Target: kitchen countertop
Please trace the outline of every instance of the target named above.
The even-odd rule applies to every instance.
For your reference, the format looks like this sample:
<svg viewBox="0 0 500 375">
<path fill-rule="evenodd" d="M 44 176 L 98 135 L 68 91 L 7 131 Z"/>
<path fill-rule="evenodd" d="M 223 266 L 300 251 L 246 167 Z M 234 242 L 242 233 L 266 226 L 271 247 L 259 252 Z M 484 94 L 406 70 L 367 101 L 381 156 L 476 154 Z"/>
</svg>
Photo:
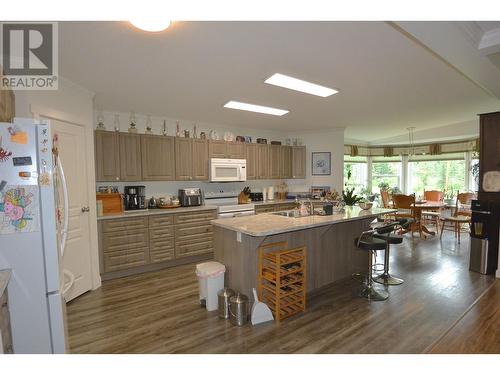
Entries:
<svg viewBox="0 0 500 375">
<path fill-rule="evenodd" d="M 9 282 L 11 275 L 11 270 L 7 269 L 3 270 L 0 270 L 0 296 L 3 295 L 4 292 Z"/>
<path fill-rule="evenodd" d="M 347 207 L 341 212 L 326 216 L 315 215 L 296 218 L 276 215 L 269 213 L 261 214 L 254 216 L 250 216 L 220 219 L 216 219 L 211 221 L 213 225 L 252 236 L 259 237 L 317 227 L 330 225 L 343 222 L 354 221 L 369 218 L 374 218 L 380 215 L 397 211 L 392 209 L 373 208 L 369 210 L 362 210 L 356 206 L 352 207 Z"/>
<path fill-rule="evenodd" d="M 128 218 L 142 216 L 147 216 L 163 214 L 169 214 L 189 212 L 197 211 L 210 210 L 217 210 L 217 206 L 213 205 L 203 205 L 201 206 L 187 207 L 183 207 L 168 209 L 149 209 L 137 211 L 131 211 L 124 213 L 113 215 L 108 215 L 97 217 L 97 220 L 103 220 L 124 218 Z"/>
</svg>

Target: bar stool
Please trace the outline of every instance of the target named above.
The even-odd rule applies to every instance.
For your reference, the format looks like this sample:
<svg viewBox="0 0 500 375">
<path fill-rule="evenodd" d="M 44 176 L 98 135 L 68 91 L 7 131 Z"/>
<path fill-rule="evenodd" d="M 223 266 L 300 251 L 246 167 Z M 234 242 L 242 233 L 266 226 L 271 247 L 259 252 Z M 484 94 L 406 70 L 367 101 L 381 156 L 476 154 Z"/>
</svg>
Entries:
<svg viewBox="0 0 500 375">
<path fill-rule="evenodd" d="M 376 283 L 387 285 L 398 285 L 402 284 L 405 280 L 389 275 L 389 264 L 390 244 L 399 244 L 403 242 L 403 238 L 401 235 L 391 234 L 396 228 L 399 223 L 392 223 L 388 225 L 376 228 L 373 237 L 384 240 L 386 243 L 384 258 L 384 268 L 383 273 L 373 278 Z M 404 218 L 399 221 L 405 220 Z"/>
<path fill-rule="evenodd" d="M 373 230 L 363 232 L 359 237 L 355 239 L 354 243 L 356 247 L 362 250 L 368 251 L 369 253 L 368 278 L 367 276 L 365 288 L 361 291 L 360 296 L 368 299 L 369 300 L 380 301 L 388 299 L 388 293 L 383 290 L 379 290 L 374 287 L 372 277 L 373 253 L 378 250 L 385 250 L 387 245 L 386 241 L 375 237 L 372 235 L 376 232 Z"/>
</svg>

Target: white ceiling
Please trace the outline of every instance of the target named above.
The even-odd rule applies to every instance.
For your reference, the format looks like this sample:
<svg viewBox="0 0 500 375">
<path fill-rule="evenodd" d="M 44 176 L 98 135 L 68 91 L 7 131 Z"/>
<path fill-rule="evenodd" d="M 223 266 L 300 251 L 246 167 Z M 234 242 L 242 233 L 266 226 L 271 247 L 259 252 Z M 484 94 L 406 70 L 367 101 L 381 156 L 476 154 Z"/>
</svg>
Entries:
<svg viewBox="0 0 500 375">
<path fill-rule="evenodd" d="M 413 126 L 420 130 L 476 119 L 476 113 L 498 110 L 500 101 L 482 89 L 437 56 L 390 25 L 382 22 L 177 22 L 163 33 L 153 34 L 141 32 L 122 22 L 72 22 L 60 24 L 60 71 L 61 75 L 97 93 L 95 107 L 109 110 L 137 112 L 245 128 L 260 128 L 290 131 L 313 130 L 345 126 L 347 138 L 370 142 L 406 133 L 406 127 Z M 326 99 L 263 84 L 264 80 L 276 71 L 337 89 L 341 92 Z M 277 117 L 224 109 L 223 104 L 232 99 L 291 110 L 286 116 Z"/>
</svg>

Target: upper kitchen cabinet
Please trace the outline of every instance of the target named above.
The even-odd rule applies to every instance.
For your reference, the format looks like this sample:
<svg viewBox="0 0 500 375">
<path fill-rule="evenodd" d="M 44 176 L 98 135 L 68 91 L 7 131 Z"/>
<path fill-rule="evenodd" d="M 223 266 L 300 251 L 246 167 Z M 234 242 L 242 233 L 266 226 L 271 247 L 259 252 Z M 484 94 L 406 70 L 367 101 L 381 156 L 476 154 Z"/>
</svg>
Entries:
<svg viewBox="0 0 500 375">
<path fill-rule="evenodd" d="M 306 178 L 306 146 L 292 146 L 292 178 L 297 179 L 301 179 Z"/>
<path fill-rule="evenodd" d="M 257 179 L 257 144 L 253 143 L 247 143 L 245 149 L 246 154 L 245 156 L 246 160 L 246 164 L 247 180 L 252 180 Z"/>
<path fill-rule="evenodd" d="M 142 179 L 141 145 L 141 136 L 137 134 L 119 133 L 119 144 L 120 150 L 119 154 L 120 166 L 120 177 L 122 181 L 141 181 Z"/>
<path fill-rule="evenodd" d="M 280 178 L 287 179 L 293 178 L 292 177 L 292 150 L 291 146 L 281 146 L 280 170 Z"/>
<path fill-rule="evenodd" d="M 144 181 L 164 181 L 175 180 L 175 161 L 174 152 L 175 148 L 174 143 L 174 137 L 153 135 L 141 135 L 141 151 L 142 155 L 141 159 L 142 167 L 142 176 Z"/>
<path fill-rule="evenodd" d="M 271 179 L 279 179 L 280 177 L 280 169 L 281 149 L 282 145 L 269 145 L 268 155 L 268 178 Z"/>
<path fill-rule="evenodd" d="M 245 159 L 245 143 L 239 142 L 227 142 L 227 158 L 236 159 Z"/>
<path fill-rule="evenodd" d="M 267 179 L 268 177 L 268 170 L 269 150 L 269 146 L 266 144 L 256 144 L 257 151 L 256 154 L 256 161 L 257 169 L 256 167 L 257 177 L 259 179 Z"/>
<path fill-rule="evenodd" d="M 175 172 L 176 180 L 181 181 L 192 180 L 193 168 L 192 169 L 193 164 L 192 145 L 191 139 L 189 138 L 175 137 Z"/>
<path fill-rule="evenodd" d="M 208 180 L 208 141 L 201 139 L 194 139 L 177 137 L 175 140 L 176 180 L 182 181 L 191 180 Z"/>
<path fill-rule="evenodd" d="M 193 139 L 192 142 L 193 168 L 192 166 L 193 173 L 192 174 L 194 180 L 205 181 L 209 179 L 209 161 L 208 141 L 201 139 Z"/>
<path fill-rule="evenodd" d="M 120 166 L 119 143 L 119 133 L 108 131 L 95 131 L 94 136 L 95 156 L 96 182 L 119 181 L 120 179 Z"/>
<path fill-rule="evenodd" d="M 208 145 L 209 151 L 209 158 L 226 158 L 227 152 L 227 142 L 222 140 L 210 140 Z"/>
<path fill-rule="evenodd" d="M 221 140 L 209 140 L 209 158 L 222 158 L 241 159 L 245 159 L 245 143 L 239 142 L 228 142 Z"/>
</svg>

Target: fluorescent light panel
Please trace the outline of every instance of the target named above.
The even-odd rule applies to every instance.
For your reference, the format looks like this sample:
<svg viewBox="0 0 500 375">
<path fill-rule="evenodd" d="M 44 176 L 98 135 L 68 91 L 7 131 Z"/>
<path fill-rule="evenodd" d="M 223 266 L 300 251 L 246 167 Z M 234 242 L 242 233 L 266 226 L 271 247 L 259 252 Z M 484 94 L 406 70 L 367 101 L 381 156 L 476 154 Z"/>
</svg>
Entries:
<svg viewBox="0 0 500 375">
<path fill-rule="evenodd" d="M 282 116 L 289 112 L 288 110 L 279 109 L 275 108 L 258 105 L 246 103 L 235 101 L 228 101 L 223 107 L 228 108 L 248 111 L 255 112 L 272 115 L 278 116 Z"/>
<path fill-rule="evenodd" d="M 295 78 L 278 73 L 265 80 L 265 83 L 290 89 L 322 97 L 327 97 L 332 95 L 338 93 L 338 91 L 330 88 L 319 85 Z"/>
</svg>

